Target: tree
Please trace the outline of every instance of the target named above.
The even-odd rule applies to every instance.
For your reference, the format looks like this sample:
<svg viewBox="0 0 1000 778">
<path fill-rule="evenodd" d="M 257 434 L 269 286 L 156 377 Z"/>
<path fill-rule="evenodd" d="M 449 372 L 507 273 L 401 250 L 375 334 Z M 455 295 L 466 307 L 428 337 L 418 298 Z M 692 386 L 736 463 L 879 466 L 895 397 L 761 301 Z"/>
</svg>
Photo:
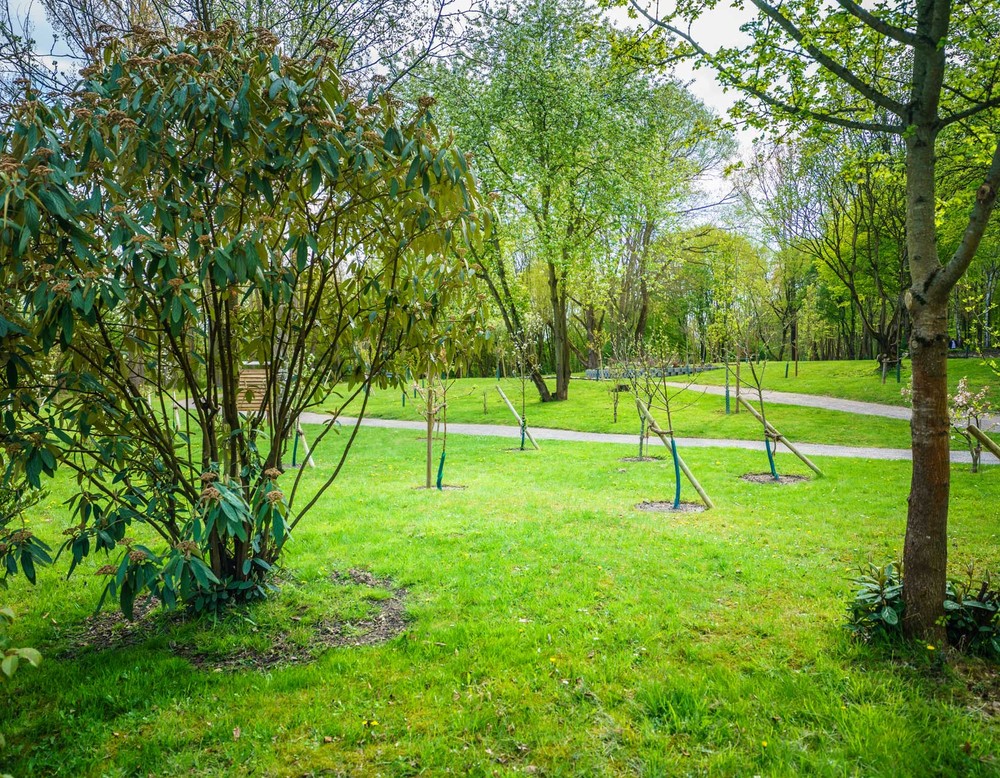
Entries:
<svg viewBox="0 0 1000 778">
<path fill-rule="evenodd" d="M 747 96 L 737 114 L 761 125 L 765 116 L 816 126 L 836 126 L 902 138 L 906 149 L 906 235 L 911 284 L 904 301 L 911 317 L 910 352 L 913 367 L 912 474 L 904 551 L 905 632 L 910 636 L 942 638 L 943 597 L 946 584 L 949 477 L 949 425 L 947 407 L 947 315 L 949 294 L 970 265 L 992 214 L 1000 181 L 1000 136 L 995 112 L 1000 105 L 1000 63 L 992 46 L 1000 31 L 997 7 L 989 2 L 954 3 L 950 0 L 881 0 L 870 8 L 848 0 L 821 7 L 808 0 L 778 3 L 750 0 L 758 15 L 745 29 L 750 38 L 746 46 L 708 51 L 691 32 L 690 23 L 716 7 L 716 3 L 682 2 L 673 14 L 656 17 L 638 0 L 630 0 L 632 7 L 676 41 L 683 52 L 714 68 L 722 82 Z M 961 240 L 948 258 L 939 255 L 936 215 L 937 154 L 945 137 L 962 131 L 971 121 L 977 128 L 959 137 L 967 156 L 978 163 L 981 182 L 973 198 L 963 204 L 967 215 Z"/>
<path fill-rule="evenodd" d="M 607 337 L 601 332 L 608 322 L 623 240 L 645 233 L 649 240 L 634 242 L 631 264 L 648 265 L 647 244 L 676 224 L 677 216 L 695 190 L 700 176 L 728 152 L 728 139 L 713 129 L 713 117 L 695 97 L 677 83 L 652 77 L 617 51 L 618 35 L 588 1 L 518 0 L 504 3 L 483 3 L 459 58 L 427 73 L 431 87 L 465 146 L 475 150 L 484 187 L 496 193 L 499 218 L 496 242 L 483 260 L 484 273 L 512 340 L 521 339 L 526 311 L 517 305 L 533 298 L 511 287 L 543 281 L 544 309 L 556 377 L 555 400 L 567 398 L 574 352 L 587 367 L 598 366 Z M 532 376 L 543 400 L 549 393 L 539 376 Z M 575 338 L 574 323 L 578 323 L 583 336 Z M 642 288 L 626 297 L 642 298 Z"/>
<path fill-rule="evenodd" d="M 544 267 L 548 298 L 548 318 L 555 354 L 556 390 L 552 399 L 566 400 L 571 372 L 570 319 L 570 288 L 574 270 L 591 248 L 594 235 L 602 223 L 595 208 L 602 185 L 609 174 L 609 149 L 615 138 L 613 119 L 625 79 L 612 65 L 609 40 L 592 10 L 581 0 L 567 4 L 546 0 L 528 0 L 499 8 L 486 7 L 479 25 L 472 31 L 468 54 L 449 71 L 435 73 L 436 92 L 467 145 L 481 157 L 485 185 L 501 194 L 531 225 L 531 251 Z"/>
<path fill-rule="evenodd" d="M 176 40 L 141 32 L 110 45 L 76 88 L 72 102 L 44 103 L 29 91 L 4 135 L 0 184 L 7 207 L 0 230 L 0 272 L 7 295 L 0 310 L 4 378 L 0 399 L 8 476 L 23 473 L 34 487 L 59 467 L 74 472 L 79 489 L 71 500 L 75 521 L 64 547 L 75 565 L 94 550 L 121 554 L 107 588 L 128 614 L 138 593 L 149 589 L 169 606 L 182 601 L 199 608 L 260 596 L 288 536 L 341 471 L 358 428 L 352 430 L 329 477 L 310 495 L 299 494 L 301 475 L 282 481 L 284 453 L 304 411 L 322 405 L 339 382 L 349 386 L 340 408 L 371 387 L 401 380 L 390 368 L 400 350 L 421 350 L 452 289 L 468 281 L 468 270 L 452 247 L 478 233 L 477 197 L 466 159 L 449 141 L 439 138 L 426 101 L 411 115 L 390 95 L 353 93 L 324 54 L 301 61 L 278 55 L 278 39 L 265 31 L 247 35 L 228 23 L 211 32 L 188 30 Z M 130 525 L 146 525 L 161 545 L 155 549 L 127 538 Z M 265 374 L 261 386 L 240 384 L 249 362 Z M 314 447 L 336 428 L 327 423 Z"/>
</svg>

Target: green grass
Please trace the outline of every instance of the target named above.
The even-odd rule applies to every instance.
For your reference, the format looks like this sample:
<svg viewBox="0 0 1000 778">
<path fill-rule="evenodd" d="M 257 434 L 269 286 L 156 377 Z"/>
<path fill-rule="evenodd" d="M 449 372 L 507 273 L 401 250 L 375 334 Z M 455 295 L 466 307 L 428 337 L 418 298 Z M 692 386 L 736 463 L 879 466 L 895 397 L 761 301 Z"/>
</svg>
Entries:
<svg viewBox="0 0 1000 778">
<path fill-rule="evenodd" d="M 908 421 L 818 409 L 768 403 L 766 409 L 768 421 L 792 441 L 866 447 L 910 448 L 910 434 Z M 633 399 L 624 391 L 619 397 L 618 421 L 614 421 L 613 382 L 578 379 L 571 381 L 568 401 L 543 403 L 530 383 L 525 390 L 525 409 L 529 427 L 552 428 L 590 432 L 634 434 L 638 440 L 639 422 Z M 746 411 L 725 415 L 725 398 L 690 389 L 673 391 L 671 403 L 674 432 L 679 436 L 749 440 L 761 440 L 761 425 Z M 492 378 L 468 378 L 451 382 L 448 397 L 447 417 L 448 422 L 517 425 L 495 388 L 498 382 Z M 366 413 L 371 418 L 421 420 L 419 400 L 409 393 L 404 408 L 400 389 L 372 390 Z M 520 414 L 521 408 L 521 381 L 504 378 L 499 384 Z M 723 370 L 699 373 L 698 381 L 709 375 L 724 382 Z M 666 414 L 659 410 L 653 410 L 661 427 L 667 428 Z M 359 408 L 361 401 L 355 400 L 344 413 L 349 414 Z M 334 410 L 339 404 L 332 400 L 324 407 Z M 953 441 L 953 447 L 962 448 L 961 441 Z"/>
<path fill-rule="evenodd" d="M 896 405 L 907 405 L 900 392 L 901 385 L 909 385 L 911 373 L 909 360 L 904 360 L 901 372 L 901 384 L 896 382 L 895 373 L 890 371 L 884 386 L 881 381 L 881 374 L 874 360 L 853 361 L 805 361 L 799 363 L 799 373 L 796 377 L 794 362 L 790 365 L 788 378 L 785 378 L 785 362 L 771 362 L 765 366 L 763 388 L 779 391 L 793 392 Z M 984 385 L 991 386 L 993 402 L 1000 404 L 1000 379 L 985 362 L 977 358 L 954 358 L 948 360 L 948 375 L 949 391 L 954 392 L 959 380 L 966 376 L 971 386 L 978 389 Z M 725 371 L 721 369 L 698 374 L 697 383 L 719 385 L 725 384 Z M 741 379 L 749 381 L 750 375 L 744 364 Z"/>
<path fill-rule="evenodd" d="M 92 575 L 103 559 L 88 560 L 68 583 L 50 569 L 34 589 L 17 580 L 3 598 L 23 614 L 14 637 L 45 652 L 42 668 L 19 672 L 0 711 L 0 729 L 9 739 L 0 766 L 18 776 L 335 775 L 865 775 L 996 775 L 1000 728 L 978 693 L 996 694 L 995 672 L 975 659 L 942 668 L 927 649 L 890 651 L 854 644 L 841 627 L 855 563 L 899 557 L 903 537 L 909 464 L 822 459 L 827 478 L 790 486 L 746 485 L 739 474 L 767 469 L 762 453 L 690 449 L 685 456 L 719 507 L 705 514 L 650 514 L 632 509 L 642 499 L 669 499 L 673 485 L 667 463 L 622 464 L 632 447 L 545 442 L 542 452 L 508 452 L 509 441 L 452 436 L 445 481 L 468 489 L 442 493 L 413 490 L 423 476 L 422 445 L 412 433 L 364 429 L 344 475 L 298 532 L 287 552 L 284 589 L 271 601 L 220 621 L 186 624 L 137 646 L 58 659 L 71 631 L 96 605 L 101 580 Z M 253 640 L 245 618 L 267 630 L 303 607 L 358 615 L 359 593 L 325 585 L 331 571 L 366 567 L 409 588 L 407 632 L 381 647 L 330 649 L 308 664 L 263 671 L 219 672 L 195 667 L 169 650 L 173 640 L 218 648 Z M 952 472 L 951 564 L 956 573 L 970 560 L 996 567 L 1000 467 L 975 476 L 958 466 Z M 57 542 L 69 485 L 61 482 L 34 518 L 40 533 Z M 336 452 L 328 449 L 305 478 L 314 487 Z M 802 472 L 784 455 L 779 468 Z"/>
</svg>

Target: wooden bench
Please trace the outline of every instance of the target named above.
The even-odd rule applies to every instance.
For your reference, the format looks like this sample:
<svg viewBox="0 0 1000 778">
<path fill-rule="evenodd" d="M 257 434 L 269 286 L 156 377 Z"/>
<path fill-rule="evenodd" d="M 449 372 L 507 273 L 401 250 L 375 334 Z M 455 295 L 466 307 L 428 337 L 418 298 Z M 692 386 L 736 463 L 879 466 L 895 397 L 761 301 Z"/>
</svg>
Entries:
<svg viewBox="0 0 1000 778">
<path fill-rule="evenodd" d="M 268 386 L 268 376 L 266 368 L 243 368 L 238 378 L 237 409 L 242 412 L 255 413 L 259 412 L 266 399 Z"/>
</svg>

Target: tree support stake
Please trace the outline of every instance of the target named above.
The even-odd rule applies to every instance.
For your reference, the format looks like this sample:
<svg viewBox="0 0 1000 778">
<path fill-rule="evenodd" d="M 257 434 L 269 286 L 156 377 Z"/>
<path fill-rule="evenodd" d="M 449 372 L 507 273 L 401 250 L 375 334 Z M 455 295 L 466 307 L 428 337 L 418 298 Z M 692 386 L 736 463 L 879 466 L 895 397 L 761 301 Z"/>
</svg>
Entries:
<svg viewBox="0 0 1000 778">
<path fill-rule="evenodd" d="M 979 441 L 987 450 L 1000 460 L 1000 446 L 995 442 L 985 433 L 975 425 L 970 424 L 967 429 L 969 433 Z"/>
<path fill-rule="evenodd" d="M 675 456 L 675 463 L 684 474 L 709 509 L 714 508 L 714 504 L 677 451 L 672 432 L 667 433 L 660 429 L 641 399 L 635 397 L 638 410 L 647 423 L 650 430 L 659 437 L 661 441 Z"/>
<path fill-rule="evenodd" d="M 803 454 L 784 436 L 780 433 L 768 422 L 766 422 L 762 415 L 748 402 L 742 397 L 738 397 L 738 402 L 753 414 L 757 420 L 761 422 L 765 429 L 776 440 L 782 443 L 796 456 L 820 477 L 823 477 L 823 472 L 810 460 Z"/>
<path fill-rule="evenodd" d="M 513 405 L 507 397 L 500 386 L 496 386 L 495 388 L 515 418 L 524 436 L 526 436 L 536 450 L 539 450 L 539 446 L 528 430 L 524 421 L 518 413 Z"/>
</svg>

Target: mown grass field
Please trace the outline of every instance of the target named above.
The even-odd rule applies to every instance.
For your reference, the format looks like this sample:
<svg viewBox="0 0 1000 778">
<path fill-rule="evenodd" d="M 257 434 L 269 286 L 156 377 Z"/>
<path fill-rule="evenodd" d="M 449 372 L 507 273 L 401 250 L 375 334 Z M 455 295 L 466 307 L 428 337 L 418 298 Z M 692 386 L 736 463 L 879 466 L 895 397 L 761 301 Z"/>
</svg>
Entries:
<svg viewBox="0 0 1000 778">
<path fill-rule="evenodd" d="M 463 491 L 421 492 L 423 444 L 410 432 L 363 429 L 345 474 L 301 526 L 287 552 L 281 591 L 270 601 L 213 621 L 173 624 L 137 645 L 58 658 L 99 598 L 101 557 L 88 560 L 68 583 L 49 569 L 34 589 L 18 579 L 2 597 L 19 611 L 16 641 L 43 649 L 44 665 L 18 673 L 0 710 L 0 729 L 9 740 L 0 765 L 16 776 L 591 775 L 624 776 L 723 775 L 996 775 L 1000 765 L 1000 681 L 994 668 L 972 658 L 942 664 L 940 647 L 894 650 L 855 644 L 841 627 L 856 563 L 899 557 L 903 536 L 909 464 L 822 459 L 827 478 L 789 486 L 746 484 L 738 476 L 767 469 L 762 454 L 692 449 L 685 456 L 719 507 L 703 514 L 639 513 L 636 502 L 671 497 L 671 469 L 665 462 L 622 463 L 632 447 L 545 442 L 542 452 L 510 452 L 510 441 L 451 436 L 444 481 L 468 487 Z M 239 646 L 265 650 L 263 635 L 290 628 L 291 654 L 318 618 L 360 619 L 385 593 L 329 584 L 332 572 L 364 568 L 407 588 L 405 632 L 381 646 L 329 648 L 311 662 L 261 670 L 200 668 L 170 648 L 188 644 L 219 657 Z M 975 475 L 955 466 L 952 479 L 951 564 L 957 575 L 970 560 L 996 569 L 1000 467 Z M 40 533 L 57 543 L 69 484 L 59 483 L 33 520 Z M 336 453 L 331 447 L 305 477 L 314 488 Z M 805 472 L 784 455 L 778 464 L 785 472 Z"/>
<path fill-rule="evenodd" d="M 528 382 L 524 394 L 524 409 L 529 426 L 593 432 L 635 434 L 638 441 L 639 419 L 633 398 L 626 391 L 619 394 L 617 423 L 614 414 L 614 381 L 592 381 L 576 377 L 570 384 L 569 400 L 542 404 L 534 387 Z M 863 447 L 910 448 L 910 433 L 908 421 L 813 408 L 766 403 L 767 420 L 792 441 Z M 726 415 L 724 397 L 707 394 L 696 389 L 670 389 L 673 429 L 679 437 L 724 438 L 746 440 L 762 440 L 760 424 L 746 410 Z M 449 422 L 517 425 L 495 388 L 499 384 L 520 414 L 522 406 L 522 384 L 520 380 L 485 378 L 450 380 L 447 398 L 447 418 Z M 369 398 L 365 414 L 372 418 L 421 420 L 421 399 L 409 391 L 405 404 L 399 389 L 374 389 Z M 702 383 L 724 383 L 724 369 L 697 374 L 693 380 Z M 858 363 L 841 363 L 845 382 Z M 330 412 L 340 406 L 336 395 L 322 407 Z M 666 415 L 661 409 L 653 409 L 661 426 L 667 428 Z M 344 410 L 347 415 L 359 411 L 359 397 Z M 958 449 L 964 448 L 964 440 L 954 439 L 952 445 Z M 683 377 L 674 377 L 671 381 L 686 383 Z"/>
<path fill-rule="evenodd" d="M 894 370 L 887 375 L 886 383 L 882 384 L 879 368 L 873 359 L 853 361 L 803 361 L 799 363 L 799 373 L 796 377 L 794 363 L 790 364 L 787 379 L 785 375 L 786 362 L 769 362 L 763 372 L 763 387 L 771 390 L 821 395 L 846 399 L 897 405 L 907 404 L 900 392 L 901 385 L 909 385 L 911 374 L 910 361 L 904 359 L 900 374 L 901 383 L 897 383 Z M 971 389 L 989 385 L 994 403 L 1000 404 L 1000 378 L 986 362 L 975 357 L 966 358 L 956 357 L 948 359 L 948 375 L 949 391 L 953 393 L 960 379 L 967 376 Z M 725 370 L 716 370 L 698 374 L 698 383 L 720 385 L 725 383 Z M 741 371 L 741 381 L 752 381 L 752 376 L 744 365 Z"/>
</svg>

